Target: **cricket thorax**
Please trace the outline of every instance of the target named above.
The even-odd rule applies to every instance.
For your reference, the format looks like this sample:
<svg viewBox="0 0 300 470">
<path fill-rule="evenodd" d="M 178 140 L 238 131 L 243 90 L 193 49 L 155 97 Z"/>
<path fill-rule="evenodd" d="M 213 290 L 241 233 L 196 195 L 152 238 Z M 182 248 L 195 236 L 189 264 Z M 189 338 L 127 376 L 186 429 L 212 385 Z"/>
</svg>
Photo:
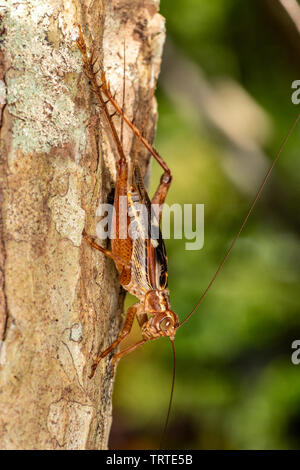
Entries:
<svg viewBox="0 0 300 470">
<path fill-rule="evenodd" d="M 165 311 L 170 309 L 169 293 L 168 289 L 159 290 L 155 289 L 156 290 L 150 290 L 146 293 L 144 303 L 145 312 L 146 312 L 150 314 L 161 312 L 165 312 Z"/>
</svg>

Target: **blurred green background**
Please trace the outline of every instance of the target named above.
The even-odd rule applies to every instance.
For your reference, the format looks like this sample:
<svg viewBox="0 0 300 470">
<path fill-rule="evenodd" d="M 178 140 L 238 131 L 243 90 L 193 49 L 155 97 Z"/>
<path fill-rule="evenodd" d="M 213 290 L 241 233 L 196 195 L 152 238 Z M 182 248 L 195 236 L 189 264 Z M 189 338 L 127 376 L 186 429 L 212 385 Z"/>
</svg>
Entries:
<svg viewBox="0 0 300 470">
<path fill-rule="evenodd" d="M 174 178 L 167 200 L 168 204 L 205 203 L 205 244 L 201 251 L 185 251 L 185 240 L 166 240 L 169 264 L 169 283 L 172 307 L 182 319 L 189 313 L 208 284 L 237 230 L 270 163 L 300 109 L 291 103 L 291 83 L 300 77 L 300 43 L 297 28 L 278 0 L 161 0 L 161 14 L 166 17 L 167 36 L 161 76 L 157 93 L 159 115 L 156 146 L 172 170 Z M 300 367 L 291 363 L 292 341 L 300 338 L 300 252 L 299 248 L 300 164 L 299 152 L 300 130 L 299 125 L 285 148 L 269 183 L 232 254 L 211 291 L 195 315 L 176 335 L 177 368 L 173 407 L 165 447 L 169 448 L 222 449 L 243 449 L 300 448 Z M 114 409 L 110 448 L 121 449 L 158 448 L 167 410 L 172 375 L 172 353 L 168 340 L 160 340 L 146 345 L 119 363 L 114 394 Z M 162 171 L 153 163 L 152 192 L 157 185 Z M 139 339 L 139 328 L 135 326 L 130 342 Z M 126 307 L 136 301 L 133 297 L 127 296 Z"/>
</svg>

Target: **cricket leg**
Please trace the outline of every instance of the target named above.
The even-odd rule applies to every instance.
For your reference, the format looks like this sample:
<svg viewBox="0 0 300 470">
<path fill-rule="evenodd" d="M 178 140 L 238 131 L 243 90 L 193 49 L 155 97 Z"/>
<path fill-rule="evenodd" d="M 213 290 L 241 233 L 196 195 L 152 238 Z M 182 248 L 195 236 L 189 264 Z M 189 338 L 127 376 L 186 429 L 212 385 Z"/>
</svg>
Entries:
<svg viewBox="0 0 300 470">
<path fill-rule="evenodd" d="M 164 171 L 163 175 L 161 177 L 160 184 L 152 200 L 152 204 L 156 204 L 161 205 L 164 203 L 166 197 L 170 186 L 172 181 L 172 177 L 171 172 L 169 168 L 166 163 L 156 150 L 143 135 L 141 130 L 137 128 L 133 122 L 126 116 L 123 109 L 119 105 L 112 95 L 110 90 L 109 85 L 106 81 L 105 75 L 103 72 L 102 77 L 102 90 L 113 106 L 116 111 L 132 130 L 138 139 L 146 148 L 157 161 Z M 159 213 L 159 222 L 161 218 L 162 208 L 160 208 Z"/>
<path fill-rule="evenodd" d="M 111 366 L 113 367 L 118 360 L 135 350 L 141 346 L 146 342 L 148 341 L 147 339 L 143 339 L 138 342 L 126 348 L 122 351 L 114 355 L 111 362 Z M 137 311 L 136 316 L 138 322 L 141 327 L 144 323 L 148 321 L 148 317 L 147 314 L 141 311 Z"/>
<path fill-rule="evenodd" d="M 147 340 L 148 339 L 142 339 L 142 340 L 131 346 L 130 346 L 119 353 L 115 354 L 112 359 L 111 362 L 111 366 L 113 367 L 118 360 L 130 353 L 144 344 Z"/>
<path fill-rule="evenodd" d="M 160 224 L 161 220 L 163 205 L 170 187 L 172 179 L 171 175 L 164 172 L 161 178 L 160 183 L 151 201 L 151 204 L 155 206 L 156 204 L 158 207 L 158 214 L 155 215 L 158 216 L 158 223 Z"/>
<path fill-rule="evenodd" d="M 171 177 L 171 172 L 166 163 L 156 150 L 142 134 L 142 133 L 128 117 L 113 96 L 110 90 L 110 88 L 105 76 L 104 71 L 101 76 L 102 82 L 101 89 L 112 105 L 115 109 L 115 110 L 131 129 L 138 138 L 157 161 L 163 169 L 164 173 L 163 178 L 165 183 L 171 183 L 172 175 Z"/>
<path fill-rule="evenodd" d="M 84 229 L 82 234 L 84 239 L 88 242 L 90 246 L 98 250 L 103 253 L 108 257 L 112 259 L 115 263 L 119 263 L 126 266 L 126 267 L 130 268 L 130 264 L 128 261 L 124 260 L 118 256 L 113 254 L 112 252 L 106 249 L 105 249 L 95 242 L 92 237 L 88 235 Z"/>
<path fill-rule="evenodd" d="M 117 339 L 106 349 L 96 358 L 92 366 L 91 371 L 89 378 L 92 378 L 94 375 L 97 367 L 101 359 L 103 358 L 119 345 L 119 343 L 130 333 L 133 323 L 135 317 L 137 312 L 137 307 L 138 303 L 129 308 L 127 312 L 126 317 L 123 328 L 122 329 Z"/>
<path fill-rule="evenodd" d="M 120 158 L 119 162 L 123 165 L 126 161 L 122 144 L 119 138 L 114 124 L 112 118 L 114 114 L 110 114 L 110 113 L 107 107 L 108 100 L 105 101 L 102 93 L 103 89 L 106 85 L 106 83 L 102 83 L 101 85 L 98 85 L 97 77 L 98 71 L 95 73 L 94 68 L 95 63 L 94 52 L 89 56 L 87 48 L 81 28 L 79 24 L 77 24 L 79 35 L 78 39 L 76 41 L 82 55 L 85 71 L 90 81 L 93 90 L 97 98 L 100 107 L 103 111 L 112 133 L 113 138 L 117 147 Z"/>
</svg>

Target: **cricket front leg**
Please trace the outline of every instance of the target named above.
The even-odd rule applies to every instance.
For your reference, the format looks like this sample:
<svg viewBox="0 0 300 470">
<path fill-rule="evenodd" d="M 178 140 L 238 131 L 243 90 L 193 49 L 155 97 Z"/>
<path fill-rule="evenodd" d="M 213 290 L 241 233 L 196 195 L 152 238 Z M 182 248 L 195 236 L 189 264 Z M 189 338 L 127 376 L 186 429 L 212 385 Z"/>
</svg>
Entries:
<svg viewBox="0 0 300 470">
<path fill-rule="evenodd" d="M 117 339 L 96 358 L 91 368 L 91 373 L 89 377 L 90 379 L 94 376 L 96 369 L 101 359 L 108 355 L 112 350 L 116 348 L 121 341 L 130 333 L 133 323 L 135 317 L 140 304 L 136 304 L 134 305 L 128 309 L 125 320 L 124 325 Z"/>
<path fill-rule="evenodd" d="M 136 343 L 126 348 L 120 352 L 115 354 L 112 359 L 111 364 L 112 367 L 114 367 L 115 363 L 120 359 L 132 352 L 141 346 L 146 342 L 149 340 L 143 338 L 143 339 Z M 141 327 L 142 327 L 144 323 L 148 321 L 148 316 L 145 312 L 141 311 L 144 309 L 138 309 L 136 316 L 138 322 L 140 326 Z"/>
<path fill-rule="evenodd" d="M 147 339 L 143 338 L 143 339 L 136 343 L 115 354 L 112 359 L 111 364 L 112 367 L 114 367 L 115 363 L 120 359 L 137 349 L 151 339 Z M 140 327 L 142 327 L 144 323 L 148 321 L 148 315 L 141 310 L 136 313 L 136 317 Z"/>
</svg>

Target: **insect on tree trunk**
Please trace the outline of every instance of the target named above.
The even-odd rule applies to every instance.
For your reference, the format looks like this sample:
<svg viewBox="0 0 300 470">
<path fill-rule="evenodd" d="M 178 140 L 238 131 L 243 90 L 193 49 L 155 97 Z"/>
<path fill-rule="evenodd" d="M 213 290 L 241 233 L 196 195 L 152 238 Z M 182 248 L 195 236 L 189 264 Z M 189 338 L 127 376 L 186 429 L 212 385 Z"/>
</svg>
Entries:
<svg viewBox="0 0 300 470">
<path fill-rule="evenodd" d="M 146 121 L 144 133 L 148 139 L 153 140 L 156 112 L 153 94 L 159 71 L 164 34 L 164 21 L 158 13 L 158 0 L 121 0 L 78 2 L 29 0 L 25 3 L 13 2 L 1 7 L 0 76 L 0 373 L 0 449 L 106 449 L 111 421 L 111 399 L 114 378 L 104 363 L 92 381 L 88 379 L 92 357 L 115 338 L 121 327 L 124 293 L 121 289 L 114 263 L 82 241 L 82 231 L 85 226 L 91 235 L 96 233 L 96 210 L 100 202 L 107 202 L 115 184 L 117 154 L 105 123 L 99 114 L 95 98 L 83 73 L 82 57 L 75 43 L 80 23 L 89 48 L 94 48 L 118 101 L 122 103 L 125 49 L 125 111 L 141 128 Z M 124 127 L 124 149 L 128 159 L 136 143 L 131 131 Z M 139 157 L 145 175 L 150 158 L 140 145 Z M 115 117 L 116 127 L 120 133 L 119 117 Z"/>
</svg>

